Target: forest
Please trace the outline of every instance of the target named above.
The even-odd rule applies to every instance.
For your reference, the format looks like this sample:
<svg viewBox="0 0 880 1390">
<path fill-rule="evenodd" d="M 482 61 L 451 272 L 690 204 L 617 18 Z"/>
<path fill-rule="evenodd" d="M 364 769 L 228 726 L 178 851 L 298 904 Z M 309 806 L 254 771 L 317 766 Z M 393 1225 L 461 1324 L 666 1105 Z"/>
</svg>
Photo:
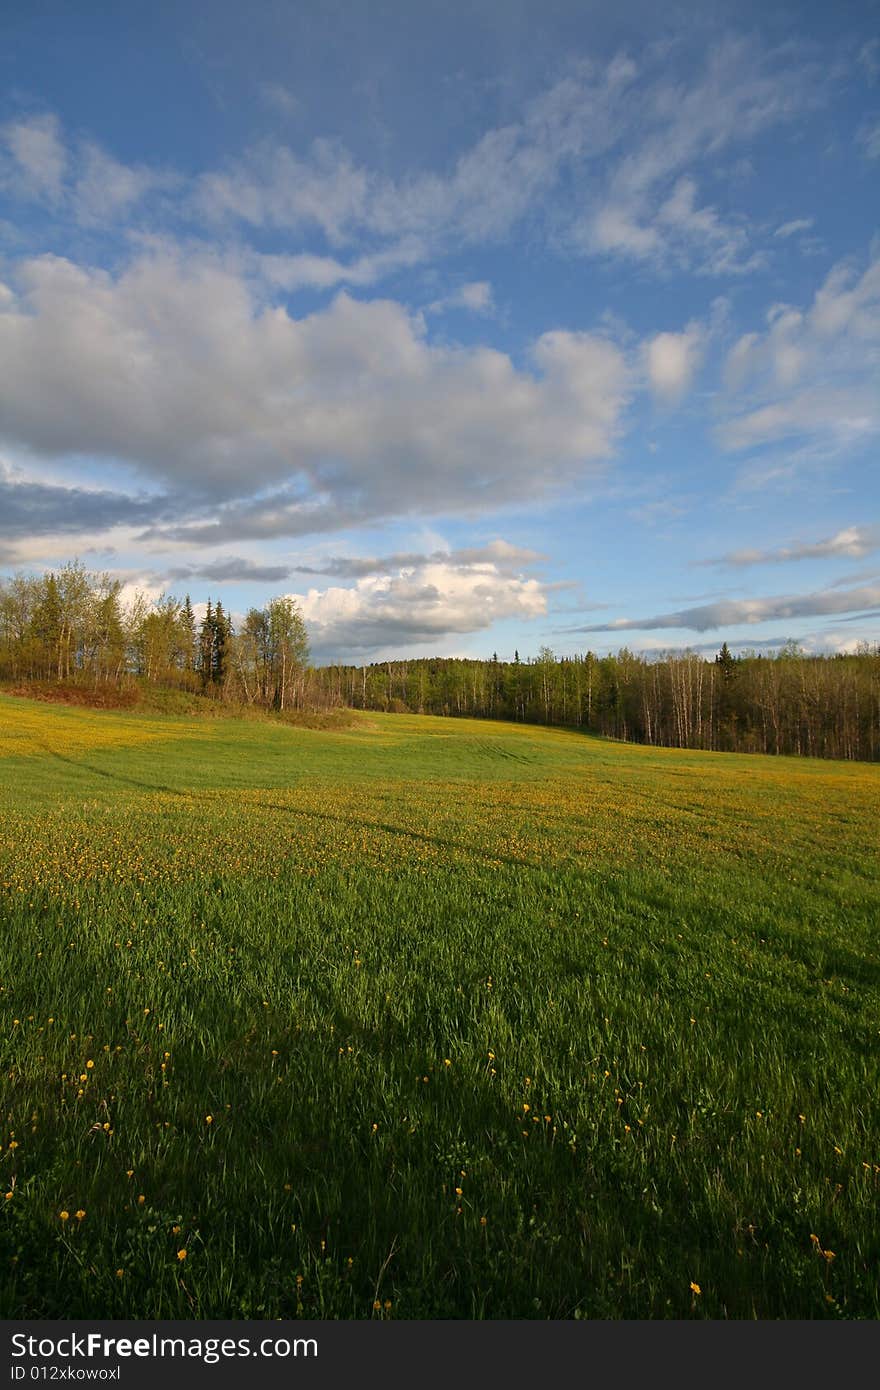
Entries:
<svg viewBox="0 0 880 1390">
<path fill-rule="evenodd" d="M 546 646 L 527 659 L 419 658 L 357 664 L 310 665 L 307 628 L 295 600 L 283 596 L 248 611 L 236 629 L 221 599 L 212 599 L 198 622 L 189 599 L 139 597 L 123 605 L 119 579 L 88 573 L 77 561 L 41 576 L 18 575 L 0 583 L 0 679 L 13 688 L 54 685 L 131 693 L 152 686 L 188 691 L 229 705 L 279 710 L 348 708 L 499 719 L 579 728 L 619 740 L 682 748 L 872 760 L 880 758 L 880 645 L 863 645 L 854 654 L 808 655 L 792 642 L 770 654 L 753 651 L 732 655 L 725 641 L 712 657 L 688 650 L 646 655 L 623 649 L 614 654 L 558 656 Z"/>
</svg>

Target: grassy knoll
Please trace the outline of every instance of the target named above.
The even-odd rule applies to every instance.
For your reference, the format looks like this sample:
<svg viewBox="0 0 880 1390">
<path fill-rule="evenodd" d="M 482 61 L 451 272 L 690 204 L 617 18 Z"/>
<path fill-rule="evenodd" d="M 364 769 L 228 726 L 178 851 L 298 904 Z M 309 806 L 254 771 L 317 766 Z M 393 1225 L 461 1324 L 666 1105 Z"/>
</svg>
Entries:
<svg viewBox="0 0 880 1390">
<path fill-rule="evenodd" d="M 0 697 L 0 1317 L 880 1317 L 880 770 L 874 766 L 644 749 L 541 728 L 373 714 L 339 730 L 78 709 Z"/>
</svg>

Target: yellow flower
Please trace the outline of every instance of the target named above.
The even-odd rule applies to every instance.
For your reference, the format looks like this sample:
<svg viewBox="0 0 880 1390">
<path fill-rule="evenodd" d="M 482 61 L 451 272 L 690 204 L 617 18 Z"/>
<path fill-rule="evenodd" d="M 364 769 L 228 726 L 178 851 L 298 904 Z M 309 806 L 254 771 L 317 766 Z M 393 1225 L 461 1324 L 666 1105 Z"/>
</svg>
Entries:
<svg viewBox="0 0 880 1390">
<path fill-rule="evenodd" d="M 5 1193 L 5 1200 L 9 1201 L 12 1199 L 14 1194 L 12 1190 Z"/>
<path fill-rule="evenodd" d="M 187 1257 L 187 1249 L 183 1248 L 177 1251 L 177 1257 L 179 1261 L 184 1261 Z"/>
<path fill-rule="evenodd" d="M 85 1219 L 86 1215 L 86 1211 L 83 1209 L 79 1209 L 75 1214 L 77 1220 L 81 1222 Z"/>
<path fill-rule="evenodd" d="M 377 1299 L 373 1304 L 373 1310 L 379 1312 L 377 1311 L 381 1311 L 381 1301 Z"/>
<path fill-rule="evenodd" d="M 172 1228 L 172 1234 L 176 1236 L 180 1233 L 181 1227 L 178 1225 L 174 1225 Z"/>
<path fill-rule="evenodd" d="M 700 1286 L 697 1282 L 691 1281 L 690 1286 L 691 1291 L 696 1295 L 700 1295 L 702 1291 Z"/>
<path fill-rule="evenodd" d="M 65 1222 L 69 1220 L 69 1213 L 66 1209 L 59 1212 L 59 1217 L 62 1222 Z"/>
<path fill-rule="evenodd" d="M 90 1070 L 94 1068 L 94 1061 L 90 1059 L 86 1063 L 86 1070 Z"/>
<path fill-rule="evenodd" d="M 205 1123 L 209 1125 L 213 1123 L 213 1115 L 209 1114 L 205 1116 Z"/>
<path fill-rule="evenodd" d="M 121 1267 L 116 1270 L 116 1275 L 117 1279 L 122 1279 L 124 1276 L 124 1271 Z"/>
<path fill-rule="evenodd" d="M 144 1205 L 146 1199 L 144 1194 L 140 1194 L 137 1199 L 138 1205 Z"/>
</svg>

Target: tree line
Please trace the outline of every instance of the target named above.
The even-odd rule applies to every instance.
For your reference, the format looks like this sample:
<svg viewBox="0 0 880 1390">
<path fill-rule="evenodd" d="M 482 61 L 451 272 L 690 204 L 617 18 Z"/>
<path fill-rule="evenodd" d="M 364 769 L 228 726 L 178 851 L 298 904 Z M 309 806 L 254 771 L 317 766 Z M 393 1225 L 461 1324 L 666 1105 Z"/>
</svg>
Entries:
<svg viewBox="0 0 880 1390">
<path fill-rule="evenodd" d="M 282 709 L 300 706 L 306 701 L 309 651 L 305 624 L 296 603 L 288 597 L 273 598 L 264 608 L 251 608 L 237 633 L 220 599 L 209 601 L 199 624 L 188 595 L 183 601 L 166 595 L 154 600 L 140 593 L 128 604 L 122 603 L 122 582 L 105 574 L 90 574 L 77 561 L 38 577 L 19 575 L 0 584 L 0 677 L 19 683 L 48 681 L 123 685 L 139 679 L 155 685 L 202 693 L 216 699 Z"/>
<path fill-rule="evenodd" d="M 187 690 L 229 702 L 278 709 L 325 709 L 337 707 L 502 719 L 579 728 L 621 740 L 685 748 L 873 760 L 880 758 L 880 647 L 864 645 L 852 655 L 810 656 L 791 643 L 772 655 L 753 652 L 732 656 L 725 642 L 714 658 L 687 651 L 648 657 L 623 649 L 612 655 L 583 654 L 561 658 L 546 646 L 528 660 L 438 658 L 310 666 L 307 631 L 298 605 L 287 596 L 249 610 L 236 631 L 221 600 L 210 600 L 199 623 L 188 598 L 142 596 L 123 605 L 119 579 L 89 573 L 77 561 L 39 577 L 19 575 L 0 583 L 0 678 L 20 684 L 44 681 L 123 686 L 139 681 Z"/>
<path fill-rule="evenodd" d="M 734 657 L 725 643 L 713 659 L 689 651 L 650 657 L 623 649 L 612 655 L 585 654 L 559 658 L 546 646 L 532 660 L 466 659 L 422 659 L 324 667 L 318 673 L 329 701 L 367 709 L 493 718 L 582 728 L 614 739 L 685 748 L 873 760 L 880 757 L 880 647 L 865 647 L 852 655 L 808 656 L 792 643 L 770 657 L 756 652 Z"/>
</svg>

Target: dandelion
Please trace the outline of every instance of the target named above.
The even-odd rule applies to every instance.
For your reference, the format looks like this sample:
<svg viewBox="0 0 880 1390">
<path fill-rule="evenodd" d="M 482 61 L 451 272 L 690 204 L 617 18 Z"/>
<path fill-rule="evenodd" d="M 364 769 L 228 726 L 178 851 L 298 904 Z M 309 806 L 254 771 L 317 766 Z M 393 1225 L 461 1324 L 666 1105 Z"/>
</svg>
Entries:
<svg viewBox="0 0 880 1390">
<path fill-rule="evenodd" d="M 205 1116 L 205 1123 L 209 1125 L 213 1124 L 213 1117 L 210 1113 Z"/>
<path fill-rule="evenodd" d="M 68 1222 L 70 1213 L 66 1210 L 61 1210 L 59 1213 L 59 1219 L 63 1222 Z"/>
<path fill-rule="evenodd" d="M 77 1221 L 82 1222 L 86 1217 L 86 1211 L 83 1209 L 78 1209 L 75 1214 Z"/>
<path fill-rule="evenodd" d="M 88 1059 L 85 1064 L 87 1070 L 90 1070 L 94 1068 L 94 1062 L 92 1059 Z"/>
<path fill-rule="evenodd" d="M 381 1311 L 382 1305 L 380 1300 L 376 1299 L 373 1304 L 373 1310 L 377 1312 Z"/>
<path fill-rule="evenodd" d="M 452 1060 L 448 1058 L 444 1058 L 444 1064 L 446 1067 L 450 1067 L 452 1065 L 451 1061 Z"/>
<path fill-rule="evenodd" d="M 702 1293 L 701 1286 L 696 1281 L 691 1281 L 690 1285 L 690 1289 L 694 1295 L 698 1296 Z"/>
<path fill-rule="evenodd" d="M 121 1280 L 124 1276 L 124 1269 L 118 1268 L 115 1273 L 116 1273 L 116 1278 Z"/>
<path fill-rule="evenodd" d="M 181 1262 L 186 1260 L 187 1256 L 187 1250 L 184 1248 L 180 1248 L 177 1253 L 177 1259 Z"/>
<path fill-rule="evenodd" d="M 11 1190 L 5 1193 L 5 1200 L 8 1201 L 13 1198 L 14 1192 Z"/>
<path fill-rule="evenodd" d="M 145 1204 L 146 1199 L 144 1194 L 139 1194 L 137 1200 L 138 1205 L 141 1206 Z"/>
</svg>

